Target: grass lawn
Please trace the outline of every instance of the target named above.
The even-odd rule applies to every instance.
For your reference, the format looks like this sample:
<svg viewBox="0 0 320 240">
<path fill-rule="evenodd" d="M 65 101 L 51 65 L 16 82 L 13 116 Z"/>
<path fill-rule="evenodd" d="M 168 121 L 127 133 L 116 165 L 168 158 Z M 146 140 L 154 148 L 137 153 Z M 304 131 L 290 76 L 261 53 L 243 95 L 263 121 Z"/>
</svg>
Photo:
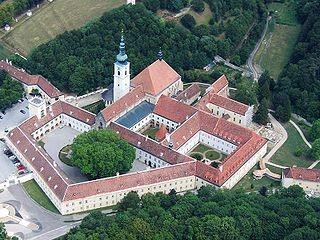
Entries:
<svg viewBox="0 0 320 240">
<path fill-rule="evenodd" d="M 206 146 L 207 145 L 199 144 L 197 147 L 192 150 L 192 152 L 199 152 L 203 153 L 208 150 L 211 150 L 211 148 Z"/>
<path fill-rule="evenodd" d="M 60 150 L 59 155 L 59 159 L 64 163 L 70 166 L 73 166 L 70 158 L 67 157 L 69 150 L 70 152 L 71 146 L 72 145 L 68 145 L 64 147 Z"/>
<path fill-rule="evenodd" d="M 271 172 L 276 173 L 281 175 L 281 174 L 283 170 L 283 169 L 270 165 L 267 164 L 266 166 Z"/>
<path fill-rule="evenodd" d="M 312 161 L 308 160 L 305 155 L 307 154 L 304 154 L 304 155 L 300 157 L 296 157 L 294 153 L 299 148 L 301 148 L 307 150 L 308 148 L 295 128 L 289 123 L 284 124 L 284 126 L 288 134 L 288 138 L 287 140 L 281 148 L 275 153 L 271 159 L 271 162 L 281 165 L 289 167 L 295 165 L 299 167 L 307 167 L 311 165 Z"/>
<path fill-rule="evenodd" d="M 0 41 L 0 60 L 8 58 L 13 54 L 14 54 L 4 43 Z"/>
<path fill-rule="evenodd" d="M 290 25 L 294 26 L 298 24 L 298 22 L 297 18 L 294 4 L 290 0 L 283 3 L 275 2 L 268 4 L 268 7 L 269 11 L 272 11 L 277 23 L 286 25 Z"/>
<path fill-rule="evenodd" d="M 189 14 L 193 16 L 195 19 L 197 24 L 195 25 L 202 25 L 200 24 L 208 25 L 210 20 L 212 17 L 212 13 L 208 4 L 206 2 L 205 5 L 205 9 L 202 13 L 198 13 L 192 10 L 189 11 Z"/>
<path fill-rule="evenodd" d="M 203 158 L 202 154 L 198 153 L 191 153 L 190 156 L 191 157 L 197 160 L 202 160 Z"/>
<path fill-rule="evenodd" d="M 100 101 L 93 103 L 89 105 L 83 107 L 83 109 L 84 109 L 95 114 L 98 114 L 101 110 L 105 108 L 105 104 L 104 104 L 103 100 L 100 100 Z"/>
<path fill-rule="evenodd" d="M 158 130 L 160 129 L 157 128 L 153 128 L 151 127 L 149 128 L 141 134 L 148 136 L 153 139 L 155 139 L 155 135 Z"/>
<path fill-rule="evenodd" d="M 258 167 L 257 165 L 251 169 L 234 187 L 233 189 L 243 189 L 247 192 L 259 191 L 262 186 L 265 186 L 270 189 L 271 188 L 277 187 L 280 186 L 280 181 L 276 181 L 264 176 L 262 179 L 257 180 L 253 178 L 253 171 L 259 168 Z"/>
<path fill-rule="evenodd" d="M 25 21 L 15 25 L 13 30 L 8 33 L 4 38 L 6 42 L 26 55 L 34 48 L 56 37 L 57 35 L 69 30 L 76 29 L 82 26 L 87 22 L 100 16 L 107 11 L 125 4 L 126 0 L 55 0 L 55 1 L 45 6 L 31 17 Z"/>
<path fill-rule="evenodd" d="M 59 214 L 59 212 L 49 199 L 38 185 L 33 179 L 22 184 L 29 196 L 40 205 L 50 211 Z"/>
<path fill-rule="evenodd" d="M 292 53 L 300 31 L 300 25 L 292 26 L 275 24 L 273 31 L 268 32 L 259 49 L 255 58 L 255 62 L 259 65 L 264 69 L 267 70 L 274 79 L 277 79 L 283 69 L 287 64 Z"/>
<path fill-rule="evenodd" d="M 205 153 L 205 157 L 210 160 L 216 160 L 220 158 L 220 153 L 213 150 L 209 150 L 211 151 L 208 151 Z"/>
<path fill-rule="evenodd" d="M 307 139 L 308 140 L 309 140 L 309 136 L 311 128 L 311 127 L 306 125 L 305 123 L 304 125 L 304 122 L 296 120 L 297 119 L 292 118 L 291 120 L 295 122 L 299 127 Z"/>
</svg>

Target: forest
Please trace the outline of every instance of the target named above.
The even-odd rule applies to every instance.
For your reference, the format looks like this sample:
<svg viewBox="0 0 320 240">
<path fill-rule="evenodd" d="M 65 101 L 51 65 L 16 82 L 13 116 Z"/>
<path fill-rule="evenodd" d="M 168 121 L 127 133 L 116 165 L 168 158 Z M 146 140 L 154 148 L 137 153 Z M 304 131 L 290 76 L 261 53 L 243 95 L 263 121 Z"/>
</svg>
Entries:
<svg viewBox="0 0 320 240">
<path fill-rule="evenodd" d="M 63 33 L 53 40 L 33 50 L 26 62 L 15 57 L 12 62 L 35 74 L 40 74 L 44 76 L 60 89 L 65 91 L 80 94 L 90 91 L 100 86 L 107 86 L 113 80 L 113 67 L 122 29 L 124 30 L 128 56 L 131 63 L 131 77 L 133 77 L 156 59 L 157 52 L 161 46 L 165 60 L 184 78 L 184 72 L 191 69 L 201 69 L 209 63 L 216 54 L 231 58 L 237 47 L 237 53 L 234 57 L 239 63 L 246 59 L 248 52 L 247 43 L 243 42 L 239 49 L 239 44 L 245 32 L 252 26 L 259 26 L 266 13 L 263 1 L 242 0 L 240 4 L 236 1 L 230 1 L 231 6 L 226 9 L 218 4 L 218 9 L 221 13 L 219 18 L 213 20 L 210 26 L 201 25 L 194 27 L 191 31 L 175 23 L 159 17 L 146 8 L 143 3 L 139 3 L 134 6 L 124 6 L 106 13 L 98 20 L 90 23 L 78 30 Z M 159 1 L 155 8 L 162 7 L 168 8 L 168 4 L 180 2 L 176 1 Z M 247 49 L 242 58 L 241 49 Z M 182 8 L 185 1 L 180 1 Z M 152 9 L 147 3 L 148 8 Z"/>
<path fill-rule="evenodd" d="M 28 9 L 30 9 L 44 1 L 42 0 L 15 0 L 9 1 L 11 0 L 7 0 L 3 1 L 0 1 L 0 27 L 2 27 L 7 24 L 10 24 L 13 20 L 14 17 L 22 13 Z"/>
<path fill-rule="evenodd" d="M 0 71 L 0 110 L 2 111 L 12 106 L 12 104 L 17 103 L 19 99 L 23 97 L 24 90 L 22 84 L 17 81 L 13 80 L 10 75 L 8 75 L 5 71 L 1 70 Z"/>
<path fill-rule="evenodd" d="M 320 20 L 319 16 L 320 8 L 320 2 L 317 0 L 299 0 L 297 10 L 299 20 L 303 25 L 300 35 L 293 54 L 291 57 L 290 62 L 283 71 L 277 83 L 274 94 L 273 101 L 277 116 L 281 116 L 283 111 L 291 108 L 292 112 L 299 114 L 311 122 L 320 118 Z M 291 115 L 287 113 L 283 121 L 288 121 Z"/>
<path fill-rule="evenodd" d="M 83 220 L 80 226 L 72 230 L 59 240 L 91 240 L 95 239 L 114 240 L 181 240 L 191 239 L 200 240 L 212 239 L 217 240 L 265 239 L 272 240 L 286 239 L 295 240 L 315 240 L 320 238 L 320 199 L 313 198 L 307 199 L 301 187 L 295 186 L 279 190 L 273 194 L 269 193 L 267 189 L 262 190 L 258 193 L 247 194 L 239 190 L 235 191 L 225 190 L 216 190 L 212 187 L 208 186 L 200 189 L 197 195 L 189 192 L 182 196 L 176 194 L 174 190 L 168 194 L 158 193 L 154 195 L 147 193 L 140 198 L 137 193 L 132 192 L 127 195 L 118 206 L 118 212 L 113 216 L 109 216 L 100 212 L 93 212 Z"/>
</svg>

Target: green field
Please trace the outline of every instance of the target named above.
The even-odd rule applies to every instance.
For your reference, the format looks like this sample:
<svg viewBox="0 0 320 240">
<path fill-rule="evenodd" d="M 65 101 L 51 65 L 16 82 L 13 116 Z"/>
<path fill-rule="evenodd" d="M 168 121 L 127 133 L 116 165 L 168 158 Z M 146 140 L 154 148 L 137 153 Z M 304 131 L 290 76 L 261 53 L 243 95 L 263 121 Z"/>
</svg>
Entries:
<svg viewBox="0 0 320 240">
<path fill-rule="evenodd" d="M 0 41 L 0 60 L 5 59 L 11 57 L 9 56 L 13 54 L 13 53 L 5 44 Z"/>
<path fill-rule="evenodd" d="M 54 2 L 45 5 L 41 10 L 37 12 L 31 17 L 25 21 L 23 21 L 14 26 L 14 29 L 4 36 L 3 40 L 11 46 L 18 50 L 23 54 L 27 55 L 34 48 L 52 39 L 59 34 L 69 30 L 76 29 L 82 26 L 88 21 L 101 16 L 104 12 L 122 5 L 127 1 L 123 0 L 55 0 Z"/>
<path fill-rule="evenodd" d="M 208 150 L 211 150 L 211 148 L 203 144 L 200 144 L 191 151 L 193 152 L 198 152 L 203 153 Z"/>
<path fill-rule="evenodd" d="M 50 211 L 59 214 L 59 212 L 42 190 L 34 180 L 30 180 L 22 184 L 25 190 L 32 199 L 40 205 Z"/>
<path fill-rule="evenodd" d="M 312 163 L 312 161 L 307 159 L 305 155 L 307 154 L 304 154 L 304 155 L 300 157 L 296 157 L 294 153 L 298 148 L 302 148 L 306 150 L 308 150 L 308 148 L 295 128 L 289 123 L 284 124 L 284 126 L 288 134 L 288 138 L 287 140 L 279 150 L 275 153 L 271 159 L 271 162 L 284 166 L 289 167 L 295 165 L 299 167 L 309 167 Z"/>
<path fill-rule="evenodd" d="M 198 13 L 192 10 L 189 11 L 189 14 L 193 16 L 195 19 L 197 24 L 195 25 L 202 25 L 200 24 L 208 25 L 210 20 L 212 17 L 212 13 L 210 9 L 208 4 L 206 2 L 205 4 L 205 9 L 202 13 Z"/>
<path fill-rule="evenodd" d="M 290 0 L 283 3 L 276 3 L 278 2 L 270 3 L 268 6 L 268 10 L 273 12 L 273 15 L 276 20 L 277 23 L 279 24 L 290 25 L 294 26 L 298 25 L 298 23 L 296 13 L 294 8 L 295 8 L 294 4 Z"/>
<path fill-rule="evenodd" d="M 262 186 L 265 186 L 270 189 L 270 188 L 274 188 L 280 186 L 280 181 L 276 181 L 264 176 L 262 179 L 257 180 L 253 178 L 253 171 L 259 168 L 258 167 L 257 165 L 256 165 L 235 185 L 233 189 L 243 189 L 248 192 L 259 191 Z"/>
<path fill-rule="evenodd" d="M 267 34 L 260 47 L 255 58 L 255 62 L 259 65 L 264 69 L 267 70 L 274 79 L 277 79 L 283 69 L 287 64 L 294 49 L 294 47 L 300 32 L 300 25 L 294 26 L 282 25 L 276 24 L 273 31 L 271 31 Z"/>
</svg>

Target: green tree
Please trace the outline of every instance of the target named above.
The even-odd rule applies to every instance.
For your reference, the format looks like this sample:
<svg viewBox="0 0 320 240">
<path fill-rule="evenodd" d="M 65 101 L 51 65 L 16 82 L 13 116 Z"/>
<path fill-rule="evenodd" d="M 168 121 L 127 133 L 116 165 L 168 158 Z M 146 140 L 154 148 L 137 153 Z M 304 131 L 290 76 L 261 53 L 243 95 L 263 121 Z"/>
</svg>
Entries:
<svg viewBox="0 0 320 240">
<path fill-rule="evenodd" d="M 71 161 L 73 165 L 79 167 L 82 173 L 87 174 L 91 178 L 99 178 L 113 176 L 118 173 L 122 174 L 130 170 L 135 157 L 135 151 L 133 147 L 122 139 L 114 132 L 110 130 L 92 130 L 76 137 L 71 147 L 72 151 Z"/>
<path fill-rule="evenodd" d="M 320 160 L 320 138 L 317 139 L 312 143 L 311 154 L 314 159 L 319 160 Z"/>
<path fill-rule="evenodd" d="M 319 138 L 320 138 L 320 119 L 319 119 L 315 121 L 314 122 L 310 130 L 310 132 L 309 136 L 311 141 L 313 141 Z"/>
<path fill-rule="evenodd" d="M 192 0 L 191 2 L 192 8 L 194 11 L 200 13 L 204 11 L 205 7 L 203 0 Z"/>
<path fill-rule="evenodd" d="M 248 105 L 252 105 L 256 104 L 256 97 L 257 87 L 255 83 L 247 79 L 241 79 L 236 85 L 237 90 L 234 97 L 235 99 L 236 100 L 243 103 Z"/>
<path fill-rule="evenodd" d="M 266 99 L 264 97 L 261 102 L 256 113 L 255 114 L 253 120 L 259 124 L 266 125 L 269 119 L 268 118 L 268 103 Z"/>
<path fill-rule="evenodd" d="M 185 14 L 180 20 L 181 24 L 188 29 L 192 29 L 196 24 L 196 22 L 193 16 L 189 14 Z"/>
<path fill-rule="evenodd" d="M 118 205 L 118 209 L 121 211 L 124 211 L 130 208 L 133 209 L 137 209 L 139 207 L 140 203 L 140 198 L 137 192 L 131 192 L 127 194 L 125 198 L 124 197 Z"/>
</svg>

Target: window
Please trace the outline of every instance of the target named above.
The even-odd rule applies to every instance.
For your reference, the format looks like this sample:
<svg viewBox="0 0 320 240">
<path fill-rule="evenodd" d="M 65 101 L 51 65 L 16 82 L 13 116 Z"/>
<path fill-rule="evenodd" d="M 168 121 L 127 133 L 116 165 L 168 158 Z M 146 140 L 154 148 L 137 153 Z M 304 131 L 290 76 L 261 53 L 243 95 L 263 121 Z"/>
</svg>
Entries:
<svg viewBox="0 0 320 240">
<path fill-rule="evenodd" d="M 120 71 L 118 71 L 118 75 L 120 76 Z"/>
</svg>

